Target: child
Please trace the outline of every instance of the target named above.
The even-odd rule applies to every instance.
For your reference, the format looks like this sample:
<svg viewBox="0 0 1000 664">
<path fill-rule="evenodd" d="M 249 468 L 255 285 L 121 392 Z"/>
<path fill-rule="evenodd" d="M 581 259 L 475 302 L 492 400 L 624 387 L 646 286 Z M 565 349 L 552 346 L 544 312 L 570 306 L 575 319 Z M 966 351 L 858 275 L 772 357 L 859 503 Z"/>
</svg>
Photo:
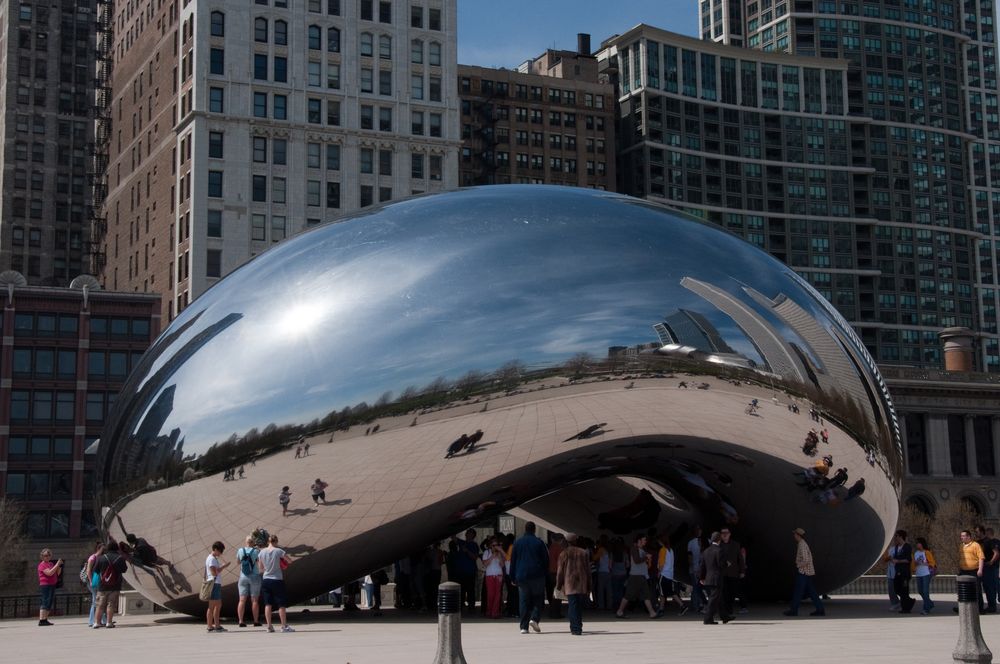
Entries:
<svg viewBox="0 0 1000 664">
<path fill-rule="evenodd" d="M 281 504 L 283 512 L 283 516 L 287 516 L 287 510 L 290 499 L 290 493 L 289 486 L 284 486 L 281 491 L 279 498 L 279 503 Z"/>
</svg>

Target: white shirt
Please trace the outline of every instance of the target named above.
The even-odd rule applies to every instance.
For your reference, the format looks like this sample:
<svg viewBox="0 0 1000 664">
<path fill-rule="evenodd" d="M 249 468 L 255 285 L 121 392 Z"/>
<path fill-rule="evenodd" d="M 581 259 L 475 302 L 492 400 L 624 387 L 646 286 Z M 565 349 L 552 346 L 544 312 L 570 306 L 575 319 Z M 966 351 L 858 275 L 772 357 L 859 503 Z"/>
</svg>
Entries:
<svg viewBox="0 0 1000 664">
<path fill-rule="evenodd" d="M 503 573 L 503 560 L 504 558 L 502 554 L 494 554 L 492 550 L 485 550 L 482 555 L 482 559 L 486 565 L 485 570 L 485 576 L 501 576 Z"/>
<path fill-rule="evenodd" d="M 674 580 L 675 555 L 672 549 L 667 549 L 665 554 L 663 567 L 660 573 L 660 576 L 669 580 Z"/>
<path fill-rule="evenodd" d="M 216 585 L 221 585 L 221 577 L 213 575 L 212 570 L 213 566 L 217 570 L 221 570 L 221 563 L 215 555 L 209 554 L 206 560 L 205 566 L 206 568 L 206 575 L 205 580 L 214 580 Z"/>
<path fill-rule="evenodd" d="M 921 577 L 930 575 L 930 569 L 927 560 L 926 551 L 922 550 L 914 550 L 913 557 L 915 564 L 915 571 L 914 576 Z"/>
</svg>

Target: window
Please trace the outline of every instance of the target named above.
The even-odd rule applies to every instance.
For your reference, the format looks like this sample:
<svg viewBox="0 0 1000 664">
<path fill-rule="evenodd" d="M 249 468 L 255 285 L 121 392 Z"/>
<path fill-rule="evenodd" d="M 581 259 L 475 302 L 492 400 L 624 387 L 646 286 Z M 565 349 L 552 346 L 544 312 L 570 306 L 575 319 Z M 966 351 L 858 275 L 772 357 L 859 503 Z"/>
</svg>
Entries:
<svg viewBox="0 0 1000 664">
<path fill-rule="evenodd" d="M 340 182 L 326 182 L 326 207 L 335 209 L 340 207 Z"/>
<path fill-rule="evenodd" d="M 340 65 L 335 63 L 327 63 L 327 87 L 330 89 L 340 89 L 341 86 L 340 81 Z"/>
<path fill-rule="evenodd" d="M 307 40 L 308 48 L 312 50 L 321 50 L 321 36 L 322 32 L 320 27 L 316 25 L 309 25 L 307 32 Z"/>
<path fill-rule="evenodd" d="M 320 182 L 317 180 L 309 180 L 307 183 L 306 198 L 308 206 L 316 207 L 320 207 Z"/>
<path fill-rule="evenodd" d="M 224 49 L 212 48 L 210 51 L 210 74 L 223 75 L 224 73 Z"/>
<path fill-rule="evenodd" d="M 274 23 L 274 43 L 277 45 L 287 45 L 287 22 L 283 20 L 276 20 Z"/>
<path fill-rule="evenodd" d="M 223 132 L 209 132 L 209 158 L 223 158 Z"/>
<path fill-rule="evenodd" d="M 417 64 L 423 64 L 423 42 L 418 39 L 411 40 L 411 62 Z"/>
<path fill-rule="evenodd" d="M 423 28 L 423 7 L 415 5 L 411 6 L 411 16 L 410 23 L 412 28 Z"/>
<path fill-rule="evenodd" d="M 424 98 L 423 81 L 423 76 L 419 73 L 413 73 L 411 76 L 411 97 L 416 100 L 421 100 Z"/>
<path fill-rule="evenodd" d="M 440 102 L 442 98 L 441 85 L 441 78 L 436 76 L 429 76 L 429 100 Z"/>
<path fill-rule="evenodd" d="M 268 55 L 258 53 L 254 55 L 254 79 L 259 80 L 267 80 L 268 73 Z"/>
<path fill-rule="evenodd" d="M 272 139 L 272 164 L 277 165 L 286 165 L 287 161 L 287 139 Z"/>
<path fill-rule="evenodd" d="M 365 32 L 360 34 L 360 55 L 365 56 L 372 56 L 374 47 L 373 34 Z"/>
<path fill-rule="evenodd" d="M 424 114 L 420 111 L 411 111 L 411 135 L 424 135 Z"/>
<path fill-rule="evenodd" d="M 267 177 L 264 175 L 252 175 L 252 201 L 257 202 L 267 202 Z"/>
<path fill-rule="evenodd" d="M 370 185 L 360 185 L 360 207 L 366 207 L 372 205 L 373 201 L 373 187 Z"/>
<path fill-rule="evenodd" d="M 306 164 L 307 168 L 320 168 L 321 151 L 322 147 L 320 143 L 307 143 L 307 162 Z"/>
<path fill-rule="evenodd" d="M 429 135 L 433 137 L 442 137 L 442 115 L 438 113 L 429 113 Z"/>
<path fill-rule="evenodd" d="M 279 56 L 275 56 L 274 61 L 273 80 L 276 82 L 287 82 L 287 58 Z"/>
<path fill-rule="evenodd" d="M 391 96 L 392 92 L 392 70 L 379 70 L 379 94 L 383 96 Z"/>
<path fill-rule="evenodd" d="M 208 173 L 208 187 L 207 196 L 217 198 L 221 198 L 223 195 L 223 171 L 209 171 Z"/>
<path fill-rule="evenodd" d="M 255 136 L 252 140 L 252 158 L 255 163 L 266 163 L 267 159 L 267 138 Z"/>
<path fill-rule="evenodd" d="M 254 117 L 263 118 L 267 118 L 267 93 L 259 92 L 253 92 L 254 106 L 254 112 L 253 110 Z"/>
<path fill-rule="evenodd" d="M 286 204 L 286 178 L 282 177 L 272 177 L 272 202 L 276 204 Z"/>
<path fill-rule="evenodd" d="M 319 99 L 313 99 L 311 98 L 307 100 L 307 122 L 314 124 L 322 124 L 322 101 Z"/>
<path fill-rule="evenodd" d="M 221 278 L 221 250 L 215 249 L 208 249 L 206 252 L 206 277 L 211 278 Z"/>
<path fill-rule="evenodd" d="M 422 179 L 425 177 L 424 172 L 424 154 L 415 153 L 411 155 L 411 178 L 416 179 Z"/>
<path fill-rule="evenodd" d="M 222 211 L 218 210 L 207 210 L 207 236 L 209 237 L 222 238 Z"/>
<path fill-rule="evenodd" d="M 364 20 L 373 21 L 373 0 L 360 0 L 360 18 Z"/>
<path fill-rule="evenodd" d="M 335 144 L 328 144 L 326 147 L 326 166 L 327 170 L 340 170 L 340 159 L 341 157 L 340 146 Z"/>
<path fill-rule="evenodd" d="M 361 148 L 359 151 L 359 166 L 361 174 L 372 174 L 374 171 L 373 159 L 374 161 L 374 151 L 369 148 Z"/>
<path fill-rule="evenodd" d="M 390 132 L 392 131 L 392 107 L 381 107 L 379 110 L 379 130 Z"/>
<path fill-rule="evenodd" d="M 341 50 L 341 35 L 340 30 L 334 27 L 330 27 L 327 31 L 327 51 L 333 53 L 339 53 Z"/>
<path fill-rule="evenodd" d="M 209 87 L 209 112 L 222 113 L 224 112 L 224 92 L 222 88 L 214 87 Z"/>
<path fill-rule="evenodd" d="M 283 120 L 287 119 L 287 99 L 286 95 L 274 94 L 273 101 L 274 106 L 273 109 L 274 113 L 273 114 L 274 119 L 279 119 Z"/>
<path fill-rule="evenodd" d="M 223 13 L 219 11 L 213 11 L 210 15 L 210 34 L 214 37 L 225 37 L 225 17 Z"/>
<path fill-rule="evenodd" d="M 254 41 L 262 43 L 267 43 L 268 39 L 268 19 L 261 17 L 257 17 L 254 22 Z"/>
<path fill-rule="evenodd" d="M 386 35 L 380 35 L 379 40 L 379 55 L 380 59 L 384 59 L 391 60 L 392 56 L 392 47 L 391 45 L 392 41 L 390 36 Z"/>
<path fill-rule="evenodd" d="M 256 241 L 264 241 L 266 238 L 266 219 L 265 215 L 259 214 L 253 214 L 251 217 L 251 240 Z"/>
<path fill-rule="evenodd" d="M 341 103 L 340 101 L 329 99 L 331 100 L 327 100 L 327 124 L 331 126 L 340 126 L 341 122 Z"/>
<path fill-rule="evenodd" d="M 379 175 L 388 176 L 392 175 L 392 150 L 379 150 Z"/>
<path fill-rule="evenodd" d="M 441 10 L 437 8 L 428 8 L 428 27 L 430 30 L 441 31 Z"/>
<path fill-rule="evenodd" d="M 362 105 L 360 108 L 360 128 L 370 130 L 374 128 L 373 121 L 374 123 L 374 108 L 369 105 Z"/>
<path fill-rule="evenodd" d="M 429 159 L 430 165 L 429 164 L 430 178 L 431 180 L 440 181 L 442 178 L 442 172 L 443 158 L 439 155 L 431 155 Z"/>
<path fill-rule="evenodd" d="M 332 15 L 339 16 L 341 12 L 340 5 L 340 0 L 327 0 L 327 14 Z"/>
<path fill-rule="evenodd" d="M 429 56 L 428 61 L 431 66 L 441 66 L 441 44 L 437 42 L 430 42 L 429 47 Z"/>
<path fill-rule="evenodd" d="M 373 69 L 369 67 L 362 67 L 360 71 L 360 91 L 369 93 L 373 92 Z"/>
<path fill-rule="evenodd" d="M 283 216 L 272 216 L 271 223 L 271 242 L 278 242 L 286 238 L 286 218 Z"/>
<path fill-rule="evenodd" d="M 388 24 L 392 22 L 392 2 L 385 0 L 379 2 L 379 22 Z"/>
</svg>

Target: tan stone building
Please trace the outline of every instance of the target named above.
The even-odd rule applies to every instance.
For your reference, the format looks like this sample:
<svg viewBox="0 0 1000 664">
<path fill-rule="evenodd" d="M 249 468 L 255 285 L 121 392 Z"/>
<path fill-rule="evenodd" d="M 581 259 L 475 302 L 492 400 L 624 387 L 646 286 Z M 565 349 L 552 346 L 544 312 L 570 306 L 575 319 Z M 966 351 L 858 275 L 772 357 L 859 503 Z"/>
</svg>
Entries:
<svg viewBox="0 0 1000 664">
<path fill-rule="evenodd" d="M 103 281 L 108 289 L 161 292 L 167 322 L 219 279 L 275 243 L 310 227 L 381 202 L 458 186 L 458 99 L 455 86 L 457 9 L 455 0 L 311 0 L 294 3 L 287 0 L 151 0 L 115 5 L 105 219 Z"/>
<path fill-rule="evenodd" d="M 513 70 L 458 65 L 458 78 L 461 107 L 462 146 L 459 181 L 464 185 L 519 183 L 554 184 L 616 190 L 613 87 L 599 79 L 596 60 L 589 52 L 589 37 L 581 34 L 581 47 L 577 52 L 551 50 Z"/>
</svg>

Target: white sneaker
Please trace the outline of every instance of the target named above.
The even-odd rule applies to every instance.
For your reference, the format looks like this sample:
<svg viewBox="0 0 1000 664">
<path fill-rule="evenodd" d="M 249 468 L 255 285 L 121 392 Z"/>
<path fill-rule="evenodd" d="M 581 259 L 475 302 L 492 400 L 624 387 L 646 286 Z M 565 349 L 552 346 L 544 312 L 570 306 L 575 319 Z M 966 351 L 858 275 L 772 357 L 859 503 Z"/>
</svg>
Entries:
<svg viewBox="0 0 1000 664">
<path fill-rule="evenodd" d="M 534 620 L 533 620 L 528 623 L 534 632 L 539 633 L 541 632 L 540 627 L 538 622 Z"/>
<path fill-rule="evenodd" d="M 527 629 L 521 629 L 520 632 L 523 635 L 529 634 L 529 630 Z"/>
<path fill-rule="evenodd" d="M 290 633 L 295 631 L 294 629 L 289 626 L 286 625 L 281 628 L 281 632 L 284 633 Z"/>
</svg>

